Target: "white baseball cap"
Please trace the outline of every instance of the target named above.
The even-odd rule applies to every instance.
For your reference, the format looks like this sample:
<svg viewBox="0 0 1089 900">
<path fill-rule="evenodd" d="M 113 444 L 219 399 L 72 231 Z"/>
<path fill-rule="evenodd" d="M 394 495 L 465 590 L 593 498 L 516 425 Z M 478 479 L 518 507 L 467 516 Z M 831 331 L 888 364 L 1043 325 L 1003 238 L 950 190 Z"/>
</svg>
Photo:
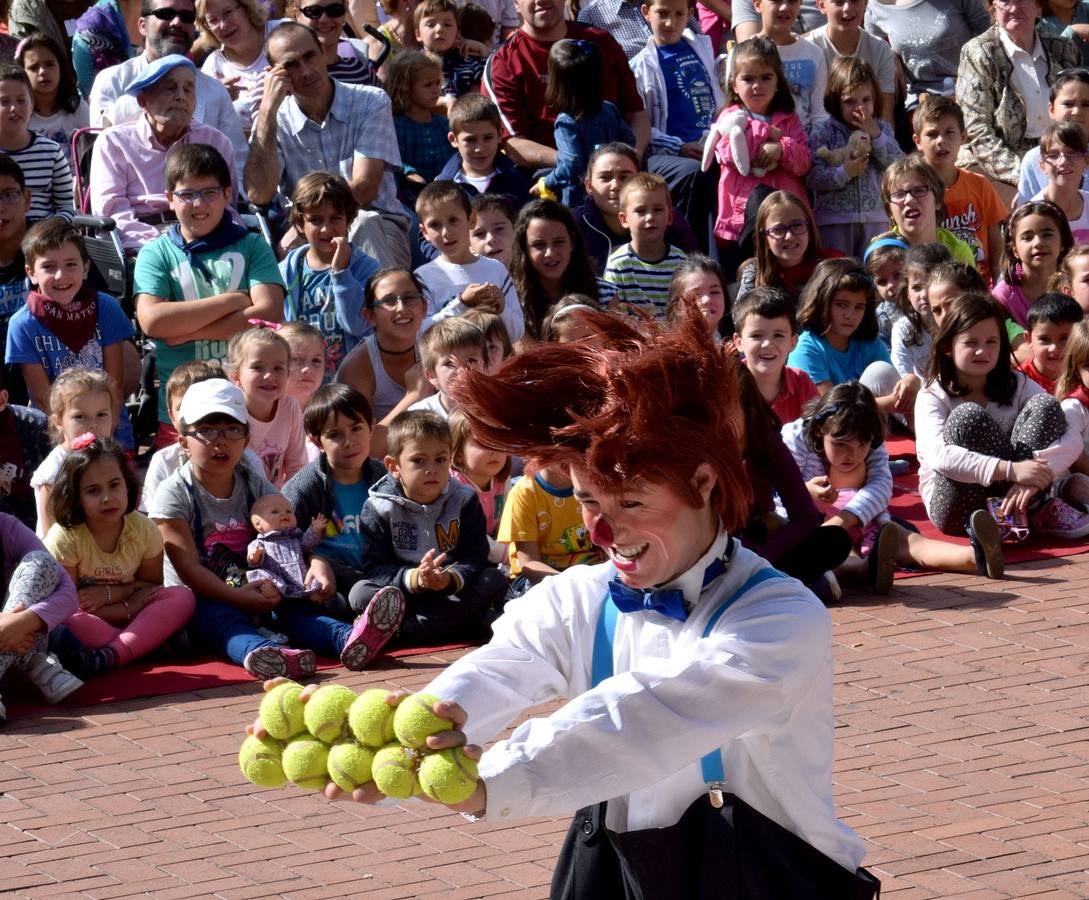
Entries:
<svg viewBox="0 0 1089 900">
<path fill-rule="evenodd" d="M 237 386 L 225 379 L 213 378 L 194 383 L 185 391 L 179 410 L 179 418 L 190 426 L 210 416 L 219 414 L 228 416 L 243 424 L 248 424 L 248 416 L 243 394 Z"/>
</svg>

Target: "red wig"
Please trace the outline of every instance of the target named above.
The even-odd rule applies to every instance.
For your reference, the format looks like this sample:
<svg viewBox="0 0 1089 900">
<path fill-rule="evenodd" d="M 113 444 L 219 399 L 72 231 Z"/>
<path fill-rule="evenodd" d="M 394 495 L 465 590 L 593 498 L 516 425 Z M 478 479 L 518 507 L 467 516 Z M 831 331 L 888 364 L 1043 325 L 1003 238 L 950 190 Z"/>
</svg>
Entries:
<svg viewBox="0 0 1089 900">
<path fill-rule="evenodd" d="M 717 476 L 710 503 L 729 531 L 745 524 L 752 495 L 741 460 L 744 433 L 735 361 L 715 344 L 695 306 L 688 308 L 675 330 L 644 333 L 616 315 L 586 309 L 571 314 L 595 332 L 595 337 L 568 344 L 536 344 L 506 361 L 495 376 L 465 369 L 450 391 L 471 422 L 474 439 L 485 446 L 530 458 L 540 465 L 568 464 L 589 470 L 601 489 L 618 494 L 635 479 L 667 485 L 696 509 L 703 503 L 691 480 L 699 464 L 707 463 Z"/>
</svg>

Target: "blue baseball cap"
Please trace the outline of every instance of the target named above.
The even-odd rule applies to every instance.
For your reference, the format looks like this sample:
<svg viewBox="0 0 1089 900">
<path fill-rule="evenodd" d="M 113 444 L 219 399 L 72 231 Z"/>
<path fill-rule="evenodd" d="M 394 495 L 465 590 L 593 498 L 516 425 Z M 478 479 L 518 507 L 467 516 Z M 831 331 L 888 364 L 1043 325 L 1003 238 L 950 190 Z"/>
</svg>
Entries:
<svg viewBox="0 0 1089 900">
<path fill-rule="evenodd" d="M 186 57 L 179 54 L 171 54 L 159 58 L 151 62 L 125 89 L 125 93 L 134 95 L 155 84 L 174 68 L 185 67 L 195 73 L 196 68 L 192 61 Z"/>
</svg>

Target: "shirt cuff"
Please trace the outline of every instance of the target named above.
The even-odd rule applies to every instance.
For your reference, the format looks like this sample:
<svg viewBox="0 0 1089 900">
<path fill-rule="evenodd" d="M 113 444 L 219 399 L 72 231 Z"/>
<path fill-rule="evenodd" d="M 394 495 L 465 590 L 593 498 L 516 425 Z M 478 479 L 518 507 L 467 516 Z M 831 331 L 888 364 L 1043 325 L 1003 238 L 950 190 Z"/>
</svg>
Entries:
<svg viewBox="0 0 1089 900">
<path fill-rule="evenodd" d="M 487 807 L 481 819 L 491 822 L 505 822 L 530 815 L 526 808 L 531 789 L 526 765 L 518 765 L 520 758 L 501 744 L 493 747 L 484 753 L 479 765 L 479 776 L 484 780 L 487 793 Z"/>
</svg>

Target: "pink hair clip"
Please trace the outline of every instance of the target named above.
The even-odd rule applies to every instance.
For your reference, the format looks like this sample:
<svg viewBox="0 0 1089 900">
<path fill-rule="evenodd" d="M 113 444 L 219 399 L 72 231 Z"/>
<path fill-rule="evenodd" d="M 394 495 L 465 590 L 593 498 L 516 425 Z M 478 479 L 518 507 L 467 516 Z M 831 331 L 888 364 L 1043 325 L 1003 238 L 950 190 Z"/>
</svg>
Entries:
<svg viewBox="0 0 1089 900">
<path fill-rule="evenodd" d="M 81 450 L 93 445 L 98 438 L 98 436 L 92 432 L 86 432 L 74 438 L 71 442 L 71 449 L 76 450 Z"/>
<path fill-rule="evenodd" d="M 251 318 L 247 320 L 252 326 L 260 328 L 266 328 L 275 332 L 279 330 L 281 326 L 281 324 L 258 318 Z"/>
</svg>

